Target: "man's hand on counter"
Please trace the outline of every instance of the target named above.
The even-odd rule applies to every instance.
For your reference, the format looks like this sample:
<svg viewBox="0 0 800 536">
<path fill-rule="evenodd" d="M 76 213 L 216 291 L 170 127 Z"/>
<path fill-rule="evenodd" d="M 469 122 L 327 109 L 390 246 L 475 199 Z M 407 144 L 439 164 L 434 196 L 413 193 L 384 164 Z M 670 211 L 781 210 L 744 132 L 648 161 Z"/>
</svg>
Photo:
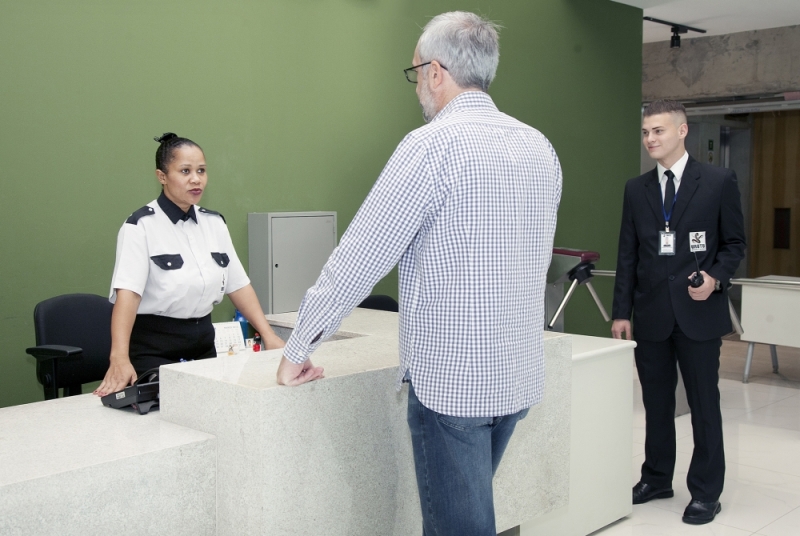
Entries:
<svg viewBox="0 0 800 536">
<path fill-rule="evenodd" d="M 323 378 L 324 369 L 321 367 L 314 367 L 310 359 L 301 364 L 297 364 L 293 363 L 282 356 L 277 373 L 277 381 L 279 385 L 293 386 L 297 386 L 307 382 Z"/>
</svg>

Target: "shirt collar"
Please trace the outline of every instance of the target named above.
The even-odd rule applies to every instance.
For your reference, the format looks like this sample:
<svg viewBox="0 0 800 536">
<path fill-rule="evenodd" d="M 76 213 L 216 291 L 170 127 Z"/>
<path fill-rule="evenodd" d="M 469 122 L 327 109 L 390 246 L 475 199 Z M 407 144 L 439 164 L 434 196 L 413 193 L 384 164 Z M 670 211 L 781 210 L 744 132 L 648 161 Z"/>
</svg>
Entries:
<svg viewBox="0 0 800 536">
<path fill-rule="evenodd" d="M 478 90 L 470 90 L 459 94 L 450 101 L 430 122 L 438 121 L 459 110 L 472 109 L 489 108 L 493 110 L 497 110 L 496 106 L 490 96 L 485 92 Z"/>
<path fill-rule="evenodd" d="M 679 184 L 683 174 L 688 161 L 689 155 L 685 150 L 683 156 L 669 169 L 673 172 L 675 179 L 676 185 Z M 657 165 L 659 181 L 661 184 L 665 179 L 664 174 L 667 169 L 659 163 Z"/>
<path fill-rule="evenodd" d="M 174 225 L 179 221 L 186 221 L 191 218 L 197 224 L 197 219 L 194 205 L 190 206 L 189 210 L 185 212 L 178 207 L 175 203 L 168 199 L 163 190 L 157 200 L 160 207 L 172 222 Z"/>
</svg>

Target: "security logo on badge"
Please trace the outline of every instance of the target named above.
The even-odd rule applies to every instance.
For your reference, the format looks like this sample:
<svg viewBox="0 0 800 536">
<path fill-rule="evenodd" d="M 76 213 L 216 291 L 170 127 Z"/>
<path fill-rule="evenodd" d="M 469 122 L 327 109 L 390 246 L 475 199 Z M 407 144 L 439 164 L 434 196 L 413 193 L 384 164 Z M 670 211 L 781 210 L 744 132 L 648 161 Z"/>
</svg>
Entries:
<svg viewBox="0 0 800 536">
<path fill-rule="evenodd" d="M 690 251 L 693 252 L 699 252 L 706 251 L 706 231 L 701 231 L 699 232 L 691 232 L 689 237 Z"/>
</svg>

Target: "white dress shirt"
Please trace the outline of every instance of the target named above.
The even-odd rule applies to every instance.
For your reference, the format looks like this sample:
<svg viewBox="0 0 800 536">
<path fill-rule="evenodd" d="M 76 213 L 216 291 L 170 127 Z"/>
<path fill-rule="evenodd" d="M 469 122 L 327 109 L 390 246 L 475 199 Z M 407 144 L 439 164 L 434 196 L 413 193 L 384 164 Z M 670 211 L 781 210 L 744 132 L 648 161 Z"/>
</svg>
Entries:
<svg viewBox="0 0 800 536">
<path fill-rule="evenodd" d="M 408 134 L 397 148 L 300 307 L 296 327 L 284 350 L 286 358 L 298 364 L 306 360 L 322 341 L 337 330 L 343 318 L 367 296 L 374 285 L 399 261 L 400 291 L 400 363 L 396 387 L 408 372 L 419 400 L 432 411 L 460 417 L 501 416 L 523 410 L 542 400 L 544 381 L 543 336 L 545 279 L 551 256 L 562 181 L 560 163 L 552 146 L 540 132 L 498 111 L 486 92 L 468 91 L 454 98 L 430 123 Z"/>
<path fill-rule="evenodd" d="M 683 156 L 670 168 L 674 175 L 675 193 L 677 194 L 680 184 L 689 156 L 688 152 L 684 152 Z M 662 200 L 664 199 L 667 179 L 665 173 L 667 169 L 659 163 L 657 163 L 657 169 L 662 196 Z"/>
</svg>

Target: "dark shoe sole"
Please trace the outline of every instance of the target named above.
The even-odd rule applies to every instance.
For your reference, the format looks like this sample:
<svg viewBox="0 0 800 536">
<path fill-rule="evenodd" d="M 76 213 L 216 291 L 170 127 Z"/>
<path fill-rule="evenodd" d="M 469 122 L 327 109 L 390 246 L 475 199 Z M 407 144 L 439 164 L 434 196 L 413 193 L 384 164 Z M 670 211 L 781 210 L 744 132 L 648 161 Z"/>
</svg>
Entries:
<svg viewBox="0 0 800 536">
<path fill-rule="evenodd" d="M 687 516 L 682 517 L 682 522 L 693 525 L 699 525 L 706 524 L 712 522 L 715 518 L 715 516 L 721 512 L 721 504 L 719 504 L 716 509 L 714 513 L 710 518 L 706 518 L 686 517 Z"/>
<path fill-rule="evenodd" d="M 655 499 L 659 499 L 670 498 L 674 497 L 674 491 L 670 489 L 666 491 L 661 492 L 640 500 L 636 501 L 634 499 L 633 503 L 634 505 L 639 504 L 643 504 Z"/>
</svg>

